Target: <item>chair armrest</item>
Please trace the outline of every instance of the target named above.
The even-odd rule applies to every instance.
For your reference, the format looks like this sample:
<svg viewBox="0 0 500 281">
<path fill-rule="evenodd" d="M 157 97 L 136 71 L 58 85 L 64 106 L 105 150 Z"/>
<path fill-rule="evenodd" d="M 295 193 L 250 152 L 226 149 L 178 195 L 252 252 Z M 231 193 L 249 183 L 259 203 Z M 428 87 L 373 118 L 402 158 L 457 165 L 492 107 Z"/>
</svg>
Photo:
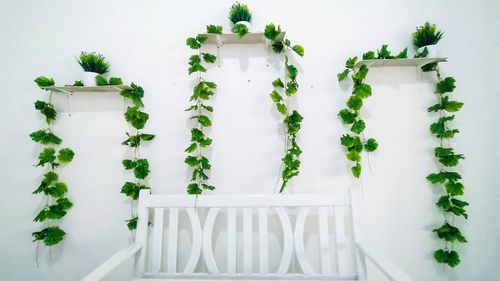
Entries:
<svg viewBox="0 0 500 281">
<path fill-rule="evenodd" d="M 128 247 L 121 250 L 116 253 L 98 267 L 93 271 L 81 280 L 83 281 L 97 281 L 102 279 L 114 269 L 129 258 L 138 252 L 142 248 L 142 244 L 135 242 L 128 246 Z"/>
<path fill-rule="evenodd" d="M 394 281 L 412 281 L 414 280 L 410 277 L 403 271 L 398 267 L 389 259 L 377 252 L 373 249 L 363 244 L 358 242 L 357 244 L 358 250 L 366 256 L 389 280 Z"/>
</svg>

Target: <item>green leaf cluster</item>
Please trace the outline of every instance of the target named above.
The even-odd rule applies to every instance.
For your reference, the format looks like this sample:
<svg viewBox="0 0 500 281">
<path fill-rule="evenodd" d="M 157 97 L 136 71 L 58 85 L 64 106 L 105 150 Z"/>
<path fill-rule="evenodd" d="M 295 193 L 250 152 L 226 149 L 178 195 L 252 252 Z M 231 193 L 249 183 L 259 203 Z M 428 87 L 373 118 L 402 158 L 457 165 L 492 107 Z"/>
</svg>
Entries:
<svg viewBox="0 0 500 281">
<path fill-rule="evenodd" d="M 54 108 L 53 104 L 38 100 L 34 103 L 36 111 L 37 110 L 40 111 L 41 114 L 45 116 L 46 122 L 50 124 L 50 123 L 54 121 L 57 115 L 57 113 Z"/>
<path fill-rule="evenodd" d="M 63 218 L 67 213 L 67 210 L 71 208 L 74 205 L 66 198 L 59 198 L 56 202 L 55 204 L 47 206 L 38 213 L 34 220 L 36 222 L 43 222 L 46 220 L 54 220 Z"/>
<path fill-rule="evenodd" d="M 133 170 L 134 174 L 134 176 L 138 179 L 144 179 L 148 176 L 150 171 L 149 168 L 149 163 L 147 159 L 134 159 L 136 160 L 130 159 L 126 159 L 122 161 L 122 164 L 126 170 Z"/>
<path fill-rule="evenodd" d="M 100 54 L 93 52 L 81 52 L 81 53 L 77 59 L 77 61 L 85 72 L 92 72 L 100 74 L 104 74 L 108 72 L 110 70 L 110 66 L 109 62 L 107 62 L 104 56 Z"/>
<path fill-rule="evenodd" d="M 238 36 L 240 39 L 244 37 L 249 31 L 248 27 L 246 25 L 239 23 L 237 24 L 235 24 L 231 29 L 232 32 L 238 34 Z"/>
<path fill-rule="evenodd" d="M 144 96 L 144 92 L 143 88 L 133 83 L 131 83 L 130 87 L 132 88 L 130 89 L 125 89 L 120 92 L 120 95 L 130 100 L 135 106 L 142 107 L 144 106 L 142 99 Z"/>
<path fill-rule="evenodd" d="M 214 34 L 222 34 L 223 28 L 222 26 L 218 25 L 207 25 L 207 33 Z"/>
<path fill-rule="evenodd" d="M 438 249 L 440 250 L 435 251 L 433 255 L 435 260 L 439 263 L 446 264 L 451 267 L 453 267 L 457 266 L 460 262 L 459 254 L 456 251 L 452 250 L 442 249 Z"/>
<path fill-rule="evenodd" d="M 135 230 L 137 227 L 138 220 L 138 216 L 133 216 L 131 219 L 127 220 L 126 221 L 128 229 L 131 231 Z"/>
<path fill-rule="evenodd" d="M 192 49 L 200 49 L 202 45 L 208 38 L 206 35 L 200 34 L 195 37 L 190 37 L 187 39 L 186 40 L 186 45 L 190 47 Z"/>
<path fill-rule="evenodd" d="M 139 106 L 135 105 L 137 106 L 132 106 L 128 107 L 126 112 L 124 114 L 126 121 L 130 123 L 134 128 L 138 129 L 142 129 L 145 125 L 149 118 L 149 114 L 148 114 L 144 112 L 139 109 Z"/>
<path fill-rule="evenodd" d="M 51 87 L 55 86 L 55 82 L 53 78 L 42 76 L 38 76 L 34 81 L 40 88 L 47 87 Z"/>
<path fill-rule="evenodd" d="M 46 246 L 51 246 L 55 245 L 59 243 L 63 240 L 66 233 L 59 227 L 58 226 L 55 226 L 51 227 L 47 227 L 42 230 L 37 232 L 33 232 L 32 235 L 34 238 L 33 242 L 38 241 L 43 241 Z"/>
<path fill-rule="evenodd" d="M 237 2 L 236 3 L 232 5 L 229 11 L 229 18 L 232 23 L 235 24 L 241 21 L 251 22 L 252 18 L 252 14 L 249 9 L 247 5 Z"/>
<path fill-rule="evenodd" d="M 143 141 L 150 141 L 154 139 L 155 135 L 152 134 L 138 133 L 134 135 L 130 135 L 127 131 L 126 135 L 129 137 L 124 141 L 123 140 L 122 145 L 126 145 L 130 147 L 136 148 L 140 146 L 142 140 Z"/>
<path fill-rule="evenodd" d="M 438 43 L 441 39 L 444 33 L 442 31 L 438 30 L 435 24 L 432 24 L 428 22 L 427 22 L 422 26 L 417 27 L 415 32 L 412 34 L 413 44 L 414 44 L 416 48 L 418 48 L 429 45 L 434 45 Z"/>
<path fill-rule="evenodd" d="M 129 197 L 133 200 L 137 200 L 139 197 L 139 192 L 143 189 L 151 189 L 148 186 L 131 182 L 127 182 L 122 186 L 121 193 L 122 193 Z"/>
<path fill-rule="evenodd" d="M 29 135 L 33 141 L 45 145 L 49 144 L 53 144 L 56 145 L 61 143 L 62 141 L 61 139 L 52 133 L 50 129 L 41 129 L 34 132 Z"/>
</svg>

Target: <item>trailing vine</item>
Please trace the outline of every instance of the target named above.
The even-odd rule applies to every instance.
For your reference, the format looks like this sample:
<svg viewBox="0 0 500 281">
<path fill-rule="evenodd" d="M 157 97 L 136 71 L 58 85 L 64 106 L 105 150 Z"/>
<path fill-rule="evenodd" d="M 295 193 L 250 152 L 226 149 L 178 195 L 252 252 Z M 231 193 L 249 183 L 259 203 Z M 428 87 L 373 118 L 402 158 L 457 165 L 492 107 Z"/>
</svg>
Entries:
<svg viewBox="0 0 500 281">
<path fill-rule="evenodd" d="M 127 139 L 122 142 L 122 145 L 128 146 L 133 151 L 133 157 L 122 161 L 123 167 L 127 170 L 132 170 L 134 175 L 134 180 L 125 182 L 121 189 L 121 192 L 131 199 L 131 218 L 126 221 L 128 229 L 131 231 L 135 230 L 137 227 L 138 218 L 137 211 L 133 209 L 134 201 L 138 200 L 140 190 L 145 189 L 151 189 L 147 185 L 145 181 L 150 172 L 149 167 L 149 163 L 147 159 L 141 157 L 140 152 L 141 145 L 143 141 L 152 141 L 156 135 L 144 133 L 141 131 L 145 126 L 149 118 L 149 114 L 140 110 L 144 107 L 142 100 L 144 93 L 143 88 L 133 83 L 130 84 L 131 89 L 122 90 L 120 94 L 122 96 L 132 103 L 124 114 L 126 121 L 133 127 L 133 132 L 126 132 Z"/>
<path fill-rule="evenodd" d="M 278 193 L 284 192 L 286 185 L 291 179 L 299 174 L 300 163 L 300 156 L 302 151 L 297 142 L 297 135 L 300 129 L 303 118 L 297 110 L 290 111 L 289 98 L 298 92 L 299 85 L 297 81 L 298 71 L 295 65 L 289 63 L 289 55 L 291 50 L 300 56 L 304 56 L 304 48 L 300 45 L 292 45 L 291 41 L 287 39 L 278 39 L 282 29 L 272 23 L 265 26 L 264 36 L 270 40 L 273 51 L 277 54 L 281 54 L 284 58 L 284 67 L 285 73 L 283 80 L 279 77 L 271 83 L 274 88 L 270 95 L 271 99 L 275 104 L 278 112 L 283 116 L 283 120 L 285 137 L 285 155 L 282 159 L 282 165 L 280 169 L 281 175 L 281 185 Z"/>
<path fill-rule="evenodd" d="M 347 107 L 340 110 L 338 116 L 343 124 L 349 127 L 349 132 L 340 137 L 340 143 L 344 148 L 346 152 L 346 158 L 354 163 L 351 170 L 353 176 L 359 178 L 362 170 L 361 159 L 361 154 L 364 149 L 368 154 L 375 151 L 378 147 L 378 142 L 373 138 L 366 139 L 363 133 L 366 127 L 365 121 L 361 118 L 360 114 L 363 106 L 363 101 L 372 95 L 372 90 L 370 85 L 364 82 L 369 70 L 366 64 L 361 64 L 357 67 L 358 57 L 357 56 L 347 59 L 345 65 L 345 69 L 340 73 L 337 76 L 339 82 L 345 80 L 349 75 L 353 82 L 352 93 L 346 103 Z M 407 47 L 395 56 L 391 54 L 388 45 L 383 45 L 377 52 L 369 51 L 362 55 L 363 60 L 396 59 L 407 58 Z"/>
<path fill-rule="evenodd" d="M 458 129 L 450 127 L 450 122 L 454 121 L 455 115 L 450 114 L 460 111 L 464 103 L 454 100 L 450 100 L 450 96 L 455 88 L 455 79 L 452 77 L 442 77 L 437 63 L 433 63 L 422 68 L 424 72 L 434 71 L 438 80 L 435 86 L 435 91 L 437 103 L 431 106 L 426 110 L 430 113 L 437 113 L 439 117 L 436 122 L 432 123 L 429 128 L 431 133 L 439 140 L 439 146 L 435 147 L 434 151 L 434 155 L 438 163 L 438 171 L 430 174 L 426 177 L 430 183 L 440 186 L 444 194 L 439 197 L 435 204 L 443 213 L 444 222 L 440 227 L 433 230 L 439 239 L 443 240 L 445 246 L 433 252 L 434 259 L 439 263 L 454 267 L 460 263 L 460 258 L 458 253 L 454 248 L 454 243 L 464 243 L 468 242 L 455 223 L 455 218 L 458 217 L 468 218 L 466 208 L 470 203 L 457 198 L 464 194 L 464 186 L 461 182 L 462 176 L 454 168 L 465 158 L 463 154 L 456 153 L 450 144 L 450 140 L 454 138 L 459 131 Z"/>
<path fill-rule="evenodd" d="M 191 111 L 192 115 L 191 119 L 195 120 L 196 124 L 191 130 L 191 143 L 184 151 L 189 154 L 184 161 L 192 170 L 192 176 L 190 182 L 187 186 L 187 193 L 192 194 L 199 195 L 205 190 L 215 190 L 214 186 L 208 183 L 209 177 L 207 173 L 212 168 L 209 160 L 205 155 L 205 151 L 212 143 L 212 139 L 205 135 L 205 128 L 210 127 L 213 123 L 208 115 L 213 112 L 213 107 L 208 104 L 211 97 L 215 95 L 215 91 L 217 87 L 216 83 L 203 79 L 202 74 L 208 71 L 202 63 L 214 63 L 218 57 L 210 53 L 200 51 L 202 46 L 209 37 L 201 34 L 195 37 L 191 37 L 186 40 L 186 43 L 191 49 L 196 50 L 196 54 L 190 56 L 188 72 L 190 75 L 197 72 L 197 83 L 190 98 L 191 106 L 185 111 Z M 207 33 L 216 33 L 220 34 L 223 28 L 219 26 L 211 25 L 207 26 Z"/>
<path fill-rule="evenodd" d="M 62 139 L 55 135 L 53 129 L 53 124 L 57 117 L 57 113 L 52 102 L 53 91 L 49 91 L 48 101 L 37 100 L 34 104 L 36 109 L 45 117 L 46 127 L 33 132 L 29 135 L 34 142 L 41 144 L 43 148 L 38 157 L 38 162 L 35 167 L 42 167 L 46 169 L 45 173 L 38 188 L 32 194 L 43 194 L 45 203 L 42 209 L 36 216 L 33 221 L 42 223 L 42 230 L 31 233 L 34 239 L 33 242 L 37 241 L 37 254 L 40 240 L 49 247 L 59 244 L 64 238 L 66 233 L 54 221 L 62 219 L 73 205 L 71 201 L 67 198 L 68 185 L 60 180 L 56 170 L 59 166 L 71 162 L 75 154 L 70 148 L 57 148 L 62 143 Z M 51 78 L 40 76 L 34 80 L 39 87 L 46 91 L 45 87 L 51 87 L 55 85 L 55 81 Z"/>
</svg>

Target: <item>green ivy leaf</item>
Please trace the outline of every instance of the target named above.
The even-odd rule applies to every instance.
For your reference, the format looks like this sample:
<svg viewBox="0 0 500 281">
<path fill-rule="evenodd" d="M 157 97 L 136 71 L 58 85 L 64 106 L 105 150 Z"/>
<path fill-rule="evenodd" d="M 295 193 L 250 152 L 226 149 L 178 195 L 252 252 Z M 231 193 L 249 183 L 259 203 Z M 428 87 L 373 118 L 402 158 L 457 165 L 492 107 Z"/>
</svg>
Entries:
<svg viewBox="0 0 500 281">
<path fill-rule="evenodd" d="M 297 77 L 298 73 L 298 69 L 293 65 L 288 65 L 288 64 L 286 65 L 287 73 L 288 77 L 293 80 L 295 80 Z"/>
<path fill-rule="evenodd" d="M 192 167 L 194 167 L 198 165 L 198 161 L 197 157 L 193 156 L 187 156 L 184 161 L 186 164 Z"/>
<path fill-rule="evenodd" d="M 47 103 L 43 101 L 38 100 L 34 103 L 36 111 L 37 110 L 40 111 L 41 114 L 45 116 L 47 124 L 48 123 L 50 123 L 55 120 L 55 119 L 57 115 L 56 110 L 55 112 L 54 107 L 51 103 Z"/>
<path fill-rule="evenodd" d="M 232 27 L 231 31 L 234 33 L 237 33 L 240 39 L 244 37 L 249 31 L 247 26 L 243 24 L 236 24 Z"/>
<path fill-rule="evenodd" d="M 352 76 L 352 80 L 354 81 L 355 85 L 361 84 L 362 82 L 366 77 L 369 71 L 368 67 L 364 64 L 360 66 L 360 67 Z M 370 89 L 370 94 L 371 92 L 371 87 Z"/>
<path fill-rule="evenodd" d="M 202 184 L 202 188 L 205 190 L 209 190 L 211 191 L 215 190 L 215 187 L 211 185 L 206 184 Z"/>
<path fill-rule="evenodd" d="M 372 138 L 371 138 L 367 140 L 364 146 L 364 147 L 367 152 L 371 152 L 375 151 L 378 147 L 378 144 L 376 140 Z"/>
<path fill-rule="evenodd" d="M 143 88 L 133 83 L 131 83 L 130 87 L 132 88 L 130 89 L 125 89 L 120 92 L 120 95 L 131 100 L 135 106 L 142 107 L 144 106 L 142 101 L 143 95 L 144 97 L 144 92 Z"/>
<path fill-rule="evenodd" d="M 206 72 L 207 70 L 206 68 L 201 65 L 201 60 L 199 55 L 193 55 L 189 58 L 189 62 L 187 63 L 191 66 L 188 69 L 188 73 L 191 74 L 195 72 Z"/>
<path fill-rule="evenodd" d="M 196 40 L 195 38 L 191 37 L 189 37 L 186 41 L 186 45 L 190 47 L 192 49 L 197 49 L 201 48 L 201 43 Z"/>
<path fill-rule="evenodd" d="M 117 77 L 111 77 L 109 80 L 109 85 L 123 85 L 123 82 L 121 78 Z"/>
<path fill-rule="evenodd" d="M 198 195 L 202 193 L 202 189 L 197 185 L 199 184 L 194 183 L 190 183 L 187 187 L 187 193 L 189 194 Z"/>
<path fill-rule="evenodd" d="M 462 179 L 461 175 L 456 172 L 455 172 L 442 171 L 438 173 L 434 173 L 427 176 L 427 180 L 431 182 L 433 184 L 441 183 L 445 183 L 447 180 L 450 181 L 456 181 Z"/>
<path fill-rule="evenodd" d="M 274 52 L 278 54 L 281 53 L 284 47 L 284 45 L 282 41 L 275 41 L 277 42 L 273 42 L 271 46 Z"/>
<path fill-rule="evenodd" d="M 370 96 L 371 96 L 372 92 L 371 86 L 367 84 L 362 83 L 354 86 L 353 91 L 353 95 L 355 95 L 362 99 L 366 98 Z"/>
<path fill-rule="evenodd" d="M 273 90 L 270 95 L 272 100 L 276 103 L 278 103 L 282 101 L 283 99 L 283 97 L 275 90 Z"/>
<path fill-rule="evenodd" d="M 126 159 L 122 161 L 122 164 L 126 170 L 128 170 L 132 169 L 136 167 L 136 165 L 135 161 L 128 159 Z"/>
<path fill-rule="evenodd" d="M 280 78 L 278 78 L 272 82 L 272 85 L 276 88 L 284 88 L 284 84 Z"/>
<path fill-rule="evenodd" d="M 404 59 L 408 57 L 407 52 L 408 52 L 408 48 L 406 46 L 405 49 L 398 54 L 397 57 L 397 58 L 402 59 Z"/>
<path fill-rule="evenodd" d="M 360 154 L 356 151 L 352 150 L 353 151 L 349 151 L 346 155 L 347 159 L 351 160 L 350 161 L 358 162 L 362 159 L 361 158 Z"/>
<path fill-rule="evenodd" d="M 345 69 L 344 71 L 338 74 L 337 75 L 338 80 L 339 82 L 345 80 L 343 79 L 347 78 L 348 75 L 350 71 L 349 69 Z"/>
<path fill-rule="evenodd" d="M 362 57 L 364 61 L 365 60 L 371 60 L 375 59 L 375 52 L 371 51 L 367 51 L 369 52 L 364 53 Z"/>
<path fill-rule="evenodd" d="M 149 114 L 146 113 L 141 111 L 138 106 L 134 106 L 132 107 L 128 107 L 127 110 L 124 115 L 127 122 L 129 122 L 134 128 L 138 129 L 142 129 L 145 125 L 149 118 Z"/>
<path fill-rule="evenodd" d="M 203 53 L 203 58 L 205 62 L 209 63 L 213 63 L 215 62 L 217 57 L 214 55 L 207 53 Z"/>
<path fill-rule="evenodd" d="M 353 124 L 358 116 L 356 112 L 353 112 L 348 109 L 343 109 L 339 111 L 338 115 L 344 124 Z"/>
<path fill-rule="evenodd" d="M 280 112 L 282 115 L 287 116 L 288 114 L 288 110 L 286 106 L 282 103 L 278 103 L 276 104 L 278 112 Z"/>
<path fill-rule="evenodd" d="M 453 167 L 459 164 L 459 160 L 464 159 L 466 158 L 461 154 L 455 154 L 452 148 L 450 148 L 436 147 L 434 151 L 435 152 L 435 156 L 438 158 L 439 162 L 448 167 Z"/>
<path fill-rule="evenodd" d="M 272 41 L 276 39 L 277 36 L 281 33 L 281 29 L 279 25 L 276 27 L 274 23 L 269 23 L 271 24 L 266 25 L 264 30 L 264 34 L 266 38 Z"/>
<path fill-rule="evenodd" d="M 200 124 L 205 127 L 209 127 L 213 124 L 212 123 L 208 116 L 204 115 L 199 115 L 197 116 L 192 117 L 196 119 L 197 119 Z"/>
<path fill-rule="evenodd" d="M 83 82 L 80 80 L 76 80 L 72 86 L 81 86 L 79 87 L 84 86 Z"/>
<path fill-rule="evenodd" d="M 105 77 L 100 74 L 99 74 L 95 76 L 95 81 L 97 86 L 105 86 L 109 85 L 109 83 Z"/>
<path fill-rule="evenodd" d="M 391 56 L 391 52 L 388 49 L 388 45 L 382 45 L 381 49 L 379 50 L 377 50 L 377 59 L 390 59 L 395 57 Z"/>
<path fill-rule="evenodd" d="M 361 173 L 361 165 L 358 161 L 351 169 L 352 173 L 354 177 L 359 178 Z"/>
<path fill-rule="evenodd" d="M 346 104 L 348 107 L 349 108 L 355 111 L 356 111 L 360 110 L 363 104 L 363 102 L 361 98 L 355 95 L 351 95 Z"/>
<path fill-rule="evenodd" d="M 147 160 L 148 159 L 137 159 L 135 162 L 134 172 L 134 176 L 139 179 L 145 179 L 148 175 L 150 171 L 149 168 L 149 164 Z"/>
<path fill-rule="evenodd" d="M 218 25 L 207 25 L 207 33 L 216 34 L 222 34 L 223 28 L 222 26 Z"/>
<path fill-rule="evenodd" d="M 129 197 L 133 200 L 137 200 L 139 198 L 139 194 L 142 189 L 150 189 L 150 188 L 144 185 L 138 184 L 136 184 L 132 182 L 127 182 L 122 186 L 121 193 L 122 193 Z"/>
<path fill-rule="evenodd" d="M 130 218 L 132 219 L 126 220 L 128 229 L 131 231 L 135 230 L 137 227 L 138 220 L 138 216 L 133 216 L 135 217 Z"/>
<path fill-rule="evenodd" d="M 46 246 L 52 246 L 57 244 L 63 240 L 65 235 L 65 232 L 57 226 L 52 226 L 54 227 L 48 227 L 38 232 L 34 232 L 32 235 L 34 238 L 33 242 L 38 241 L 43 241 Z"/>
<path fill-rule="evenodd" d="M 72 161 L 75 154 L 70 148 L 64 148 L 59 150 L 58 159 L 61 163 L 68 163 Z"/>
<path fill-rule="evenodd" d="M 447 193 L 453 196 L 463 195 L 464 193 L 464 188 L 463 184 L 459 182 L 449 181 L 445 184 L 445 185 Z"/>
<path fill-rule="evenodd" d="M 440 250 L 435 251 L 433 256 L 435 260 L 439 263 L 447 264 L 451 267 L 453 267 L 457 266 L 460 262 L 459 256 L 457 252 L 453 250 L 450 251 L 442 249 L 438 249 Z"/>
<path fill-rule="evenodd" d="M 46 131 L 42 129 L 34 132 L 30 134 L 31 139 L 36 142 L 39 143 L 46 145 L 47 144 L 59 144 L 63 141 L 62 140 L 47 129 Z"/>
<path fill-rule="evenodd" d="M 185 149 L 185 152 L 190 153 L 194 152 L 196 150 L 197 146 L 197 144 L 196 143 L 192 143 L 189 147 Z"/>
<path fill-rule="evenodd" d="M 346 147 L 349 148 L 353 147 L 355 143 L 355 139 L 351 136 L 347 134 L 343 135 L 342 135 L 340 139 L 341 143 L 341 145 Z"/>
<path fill-rule="evenodd" d="M 297 82 L 293 81 L 291 81 L 287 83 L 285 93 L 288 96 L 290 96 L 296 93 L 298 89 L 298 85 Z"/>
<path fill-rule="evenodd" d="M 455 85 L 456 80 L 452 77 L 446 77 L 446 78 L 440 81 L 436 84 L 436 93 L 443 94 L 449 92 L 453 92 L 456 86 Z"/>
<path fill-rule="evenodd" d="M 53 87 L 55 84 L 55 82 L 53 78 L 51 78 L 43 76 L 38 76 L 34 81 L 37 85 L 37 86 L 41 88 L 44 87 Z"/>
<path fill-rule="evenodd" d="M 359 119 L 353 123 L 350 130 L 355 133 L 358 134 L 359 134 L 364 131 L 364 130 L 366 126 L 364 121 L 360 119 Z"/>
<path fill-rule="evenodd" d="M 300 45 L 294 45 L 292 48 L 292 50 L 296 52 L 299 56 L 303 57 L 304 55 L 304 48 Z"/>
<path fill-rule="evenodd" d="M 68 189 L 66 184 L 62 182 L 55 182 L 55 183 L 44 190 L 45 195 L 49 195 L 55 198 L 62 198 L 66 194 Z"/>
<path fill-rule="evenodd" d="M 56 160 L 55 151 L 54 149 L 50 147 L 46 147 L 39 155 L 38 157 L 39 161 L 37 165 L 35 166 L 43 166 L 46 164 L 52 164 L 54 167 L 54 161 Z"/>
<path fill-rule="evenodd" d="M 358 59 L 358 58 L 356 55 L 355 57 L 349 58 L 346 62 L 345 67 L 348 69 L 353 69 Z"/>
<path fill-rule="evenodd" d="M 467 242 L 466 238 L 462 235 L 459 229 L 453 226 L 448 223 L 446 223 L 439 228 L 433 230 L 433 232 L 437 232 L 436 233 L 439 238 L 444 240 L 448 242 L 458 242 L 465 243 Z"/>
</svg>

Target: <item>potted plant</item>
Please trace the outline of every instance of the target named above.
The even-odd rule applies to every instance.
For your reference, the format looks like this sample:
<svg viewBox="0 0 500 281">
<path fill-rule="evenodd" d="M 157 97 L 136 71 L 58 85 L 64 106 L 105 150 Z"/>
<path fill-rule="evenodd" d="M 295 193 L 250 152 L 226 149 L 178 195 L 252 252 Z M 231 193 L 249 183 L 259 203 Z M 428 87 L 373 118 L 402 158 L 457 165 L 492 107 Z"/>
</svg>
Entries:
<svg viewBox="0 0 500 281">
<path fill-rule="evenodd" d="M 89 52 L 82 52 L 77 59 L 78 62 L 84 71 L 83 78 L 83 84 L 86 86 L 96 86 L 96 76 L 106 74 L 110 69 L 110 64 L 106 61 L 104 56 L 100 54 L 93 52 L 87 53 Z"/>
<path fill-rule="evenodd" d="M 425 53 L 430 57 L 440 57 L 440 51 L 436 45 L 442 37 L 444 33 L 437 29 L 436 25 L 426 22 L 423 26 L 417 27 L 416 32 L 412 33 L 413 43 L 417 49 L 418 54 L 422 54 L 422 56 L 426 57 Z"/>
<path fill-rule="evenodd" d="M 229 18 L 233 25 L 232 29 L 231 29 L 233 33 L 237 33 L 240 38 L 242 37 L 250 31 L 251 25 L 252 15 L 247 5 L 237 2 L 233 4 L 229 11 Z"/>
</svg>

